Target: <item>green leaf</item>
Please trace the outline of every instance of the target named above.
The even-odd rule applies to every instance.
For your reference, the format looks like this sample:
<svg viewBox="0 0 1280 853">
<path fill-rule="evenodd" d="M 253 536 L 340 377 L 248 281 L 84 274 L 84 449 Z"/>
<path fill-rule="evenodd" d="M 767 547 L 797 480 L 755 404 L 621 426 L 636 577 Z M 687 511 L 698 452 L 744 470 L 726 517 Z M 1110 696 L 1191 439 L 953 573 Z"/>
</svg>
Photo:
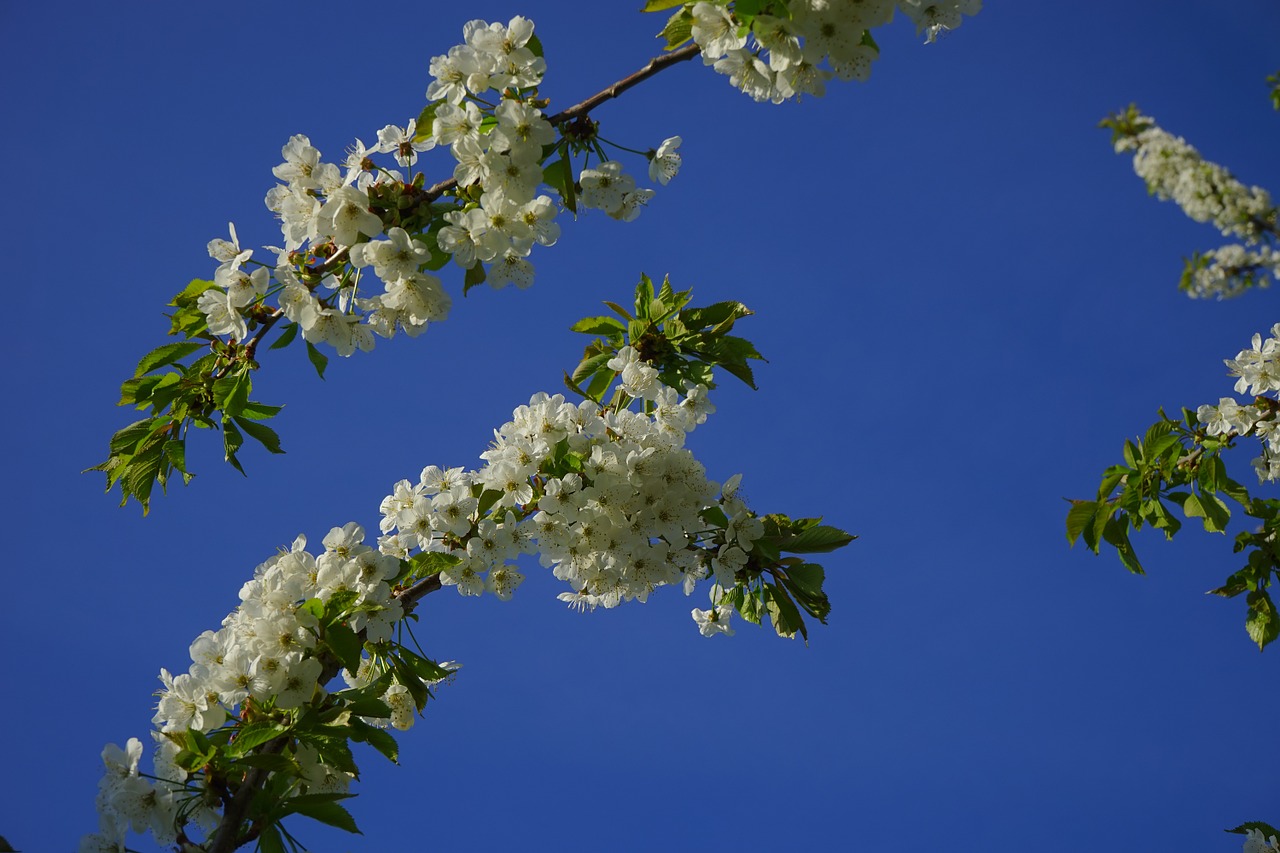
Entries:
<svg viewBox="0 0 1280 853">
<path fill-rule="evenodd" d="M 471 289 L 485 282 L 487 277 L 486 271 L 482 263 L 477 262 L 470 268 L 466 270 L 464 277 L 464 295 Z"/>
<path fill-rule="evenodd" d="M 253 753 L 237 759 L 232 763 L 237 765 L 262 769 L 276 773 L 281 773 L 293 775 L 297 775 L 300 771 L 297 761 L 291 757 L 286 755 L 273 753 Z"/>
<path fill-rule="evenodd" d="M 665 10 L 677 6 L 682 6 L 687 0 L 647 0 L 641 10 L 643 12 L 650 13 Z"/>
<path fill-rule="evenodd" d="M 205 346 L 204 343 L 178 342 L 163 345 L 151 351 L 141 359 L 135 371 L 135 377 L 140 377 L 160 367 L 173 363 L 198 350 Z"/>
<path fill-rule="evenodd" d="M 399 658 L 392 658 L 392 667 L 396 681 L 404 685 L 407 689 L 414 701 L 418 712 L 423 709 L 430 695 L 428 689 L 403 659 Z"/>
<path fill-rule="evenodd" d="M 444 101 L 435 101 L 424 107 L 417 119 L 414 138 L 414 142 L 422 142 L 432 137 L 432 133 L 436 111 Z"/>
<path fill-rule="evenodd" d="M 409 561 L 413 567 L 413 575 L 421 577 L 430 576 L 461 562 L 461 558 L 453 554 L 441 552 L 422 552 L 412 557 Z"/>
<path fill-rule="evenodd" d="M 387 703 L 378 698 L 371 696 L 364 696 L 345 703 L 342 710 L 358 717 L 366 717 L 389 718 L 392 711 Z"/>
<path fill-rule="evenodd" d="M 236 453 L 243 444 L 243 436 L 231 420 L 224 418 L 222 422 L 224 437 L 224 458 L 243 475 L 246 475 L 243 468 L 236 457 Z"/>
<path fill-rule="evenodd" d="M 452 675 L 452 671 L 441 666 L 439 664 L 402 647 L 399 653 L 413 672 L 425 681 L 431 683 L 443 680 Z"/>
<path fill-rule="evenodd" d="M 612 316 L 605 315 L 601 316 L 583 318 L 576 322 L 570 327 L 571 331 L 607 337 L 626 333 L 626 325 Z"/>
<path fill-rule="evenodd" d="M 236 418 L 235 423 L 246 433 L 264 446 L 270 452 L 274 454 L 282 454 L 286 452 L 281 449 L 279 436 L 274 430 L 263 424 L 248 420 Z"/>
<path fill-rule="evenodd" d="M 1128 537 L 1129 523 L 1125 517 L 1121 516 L 1110 519 L 1105 526 L 1102 534 L 1104 539 L 1115 548 L 1122 563 L 1131 573 L 1141 575 L 1145 574 L 1144 570 L 1138 560 Z"/>
<path fill-rule="evenodd" d="M 349 794 L 307 794 L 284 801 L 282 816 L 296 813 L 354 834 L 362 834 L 351 815 L 337 800 L 354 796 Z"/>
<path fill-rule="evenodd" d="M 563 156 L 544 167 L 543 178 L 544 182 L 558 191 L 565 208 L 576 215 L 576 187 L 571 164 L 567 156 Z"/>
<path fill-rule="evenodd" d="M 273 721 L 264 720 L 253 722 L 241 727 L 228 748 L 228 753 L 233 756 L 243 756 L 251 750 L 276 738 L 288 731 L 288 728 Z"/>
<path fill-rule="evenodd" d="M 167 304 L 172 307 L 176 307 L 190 305 L 195 306 L 199 296 L 207 290 L 216 287 L 215 282 L 206 280 L 194 279 Z"/>
<path fill-rule="evenodd" d="M 780 637 L 793 638 L 798 632 L 802 635 L 807 646 L 807 630 L 795 604 L 782 588 L 774 584 L 765 584 L 764 589 L 767 610 L 776 632 Z"/>
<path fill-rule="evenodd" d="M 615 356 L 611 351 L 583 359 L 575 369 L 571 377 L 574 382 L 580 382 L 600 369 L 612 371 L 606 365 Z"/>
<path fill-rule="evenodd" d="M 831 608 L 829 600 L 822 588 L 825 577 L 824 569 L 819 565 L 809 563 L 787 566 L 785 586 L 802 608 L 824 624 Z"/>
<path fill-rule="evenodd" d="M 1231 514 L 1229 509 L 1223 501 L 1214 494 L 1202 492 L 1200 496 L 1200 502 L 1205 514 L 1204 528 L 1207 532 L 1225 532 Z"/>
<path fill-rule="evenodd" d="M 1091 525 L 1093 517 L 1097 510 L 1098 503 L 1094 501 L 1072 500 L 1066 519 L 1066 536 L 1070 544 L 1074 545 L 1082 532 Z"/>
<path fill-rule="evenodd" d="M 1267 837 L 1276 836 L 1280 837 L 1280 830 L 1264 822 L 1256 821 L 1249 821 L 1225 832 L 1246 835 L 1250 829 L 1257 830 Z"/>
<path fill-rule="evenodd" d="M 355 632 L 343 622 L 334 622 L 326 627 L 325 634 L 325 641 L 345 668 L 352 672 L 356 672 L 359 668 L 362 655 L 363 643 Z"/>
<path fill-rule="evenodd" d="M 277 406 L 269 405 L 254 401 L 248 401 L 243 407 L 237 418 L 257 420 L 265 420 L 275 416 L 283 409 L 283 406 Z"/>
<path fill-rule="evenodd" d="M 320 378 L 324 379 L 324 373 L 328 363 L 328 358 L 321 352 L 308 340 L 306 343 L 308 358 L 315 369 Z"/>
<path fill-rule="evenodd" d="M 247 371 L 243 369 L 238 371 L 213 382 L 213 393 L 215 404 L 226 415 L 232 417 L 239 415 L 248 401 L 248 396 L 251 390 L 252 383 Z"/>
<path fill-rule="evenodd" d="M 820 524 L 808 528 L 797 535 L 781 540 L 778 544 L 779 550 L 791 553 L 821 553 L 830 552 L 849 544 L 858 537 L 834 527 Z"/>
<path fill-rule="evenodd" d="M 286 348 L 296 338 L 299 328 L 298 323 L 290 322 L 284 328 L 281 334 L 269 347 L 270 350 Z"/>
<path fill-rule="evenodd" d="M 666 40 L 665 49 L 669 51 L 677 48 L 692 39 L 692 31 L 693 17 L 688 8 L 681 6 L 668 20 L 658 37 Z"/>
<path fill-rule="evenodd" d="M 1250 637 L 1258 646 L 1260 650 L 1280 636 L 1280 618 L 1268 593 L 1261 588 L 1250 593 L 1246 599 L 1249 607 L 1246 623 L 1246 629 Z"/>
<path fill-rule="evenodd" d="M 349 722 L 353 732 L 352 740 L 369 744 L 392 762 L 398 764 L 398 744 L 394 737 L 386 731 L 368 724 L 355 717 Z"/>
<path fill-rule="evenodd" d="M 262 827 L 258 840 L 256 849 L 262 853 L 287 853 L 278 828 L 275 823 L 268 823 Z"/>
<path fill-rule="evenodd" d="M 110 440 L 109 445 L 111 452 L 118 453 L 133 450 L 139 442 L 151 435 L 156 418 L 148 418 L 131 424 L 114 433 Z"/>
</svg>

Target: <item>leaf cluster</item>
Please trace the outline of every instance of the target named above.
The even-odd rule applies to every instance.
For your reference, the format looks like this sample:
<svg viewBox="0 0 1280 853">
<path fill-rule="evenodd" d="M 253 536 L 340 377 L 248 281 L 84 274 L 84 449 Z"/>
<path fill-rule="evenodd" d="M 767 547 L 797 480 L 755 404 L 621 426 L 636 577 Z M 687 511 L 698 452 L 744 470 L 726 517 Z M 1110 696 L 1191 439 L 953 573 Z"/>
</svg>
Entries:
<svg viewBox="0 0 1280 853">
<path fill-rule="evenodd" d="M 341 801 L 355 795 L 312 791 L 299 759 L 300 750 L 307 750 L 326 766 L 358 778 L 359 772 L 351 746 L 354 742 L 366 744 L 393 762 L 398 762 L 398 743 L 385 727 L 393 712 L 382 697 L 393 683 L 403 684 L 420 712 L 432 695 L 431 686 L 452 676 L 452 671 L 397 642 L 369 643 L 350 626 L 351 615 L 377 606 L 357 604 L 355 591 L 335 593 L 329 600 L 311 599 L 301 604 L 299 616 L 312 625 L 317 639 L 315 654 L 323 665 L 321 685 L 333 678 L 341 667 L 356 673 L 366 655 L 372 659 L 373 671 L 382 673 L 366 685 L 326 694 L 318 690 L 312 701 L 299 708 L 279 708 L 273 701 L 246 700 L 226 725 L 209 732 L 190 730 L 165 734 L 180 747 L 174 762 L 203 784 L 188 783 L 187 809 L 193 808 L 202 798 L 217 797 L 212 806 L 227 807 L 242 789 L 254 791 L 242 825 L 237 828 L 236 847 L 256 840 L 263 851 L 303 850 L 282 824 L 284 818 L 297 814 L 356 834 L 360 831 Z M 401 573 L 407 576 L 418 568 L 405 561 Z"/>
<path fill-rule="evenodd" d="M 799 633 L 807 644 L 808 634 L 802 611 L 824 624 L 831 608 L 829 599 L 823 588 L 826 573 L 822 566 L 793 555 L 831 552 L 854 541 L 857 537 L 837 528 L 821 524 L 821 517 L 792 519 L 782 513 L 763 516 L 764 536 L 752 543 L 747 565 L 736 574 L 737 585 L 726 592 L 726 598 L 745 620 L 759 625 L 766 614 L 779 637 L 793 638 Z M 707 512 L 723 514 L 717 506 Z"/>
<path fill-rule="evenodd" d="M 726 301 L 699 308 L 687 306 L 693 290 L 674 291 L 666 277 L 658 289 L 646 274 L 635 288 L 634 313 L 612 301 L 603 302 L 616 314 L 582 318 L 570 327 L 572 331 L 599 336 L 585 347 L 583 358 L 572 373 L 564 374 L 568 389 L 603 406 L 618 374 L 607 365 L 625 345 L 633 347 L 641 359 L 658 369 L 661 383 L 679 390 L 686 383 L 714 388 L 714 369 L 720 367 L 755 390 L 755 381 L 749 360 L 765 360 L 748 340 L 729 334 L 737 320 L 754 313 L 740 302 Z M 631 400 L 618 387 L 608 405 L 625 405 Z"/>
<path fill-rule="evenodd" d="M 173 308 L 171 334 L 182 335 L 187 339 L 159 346 L 140 359 L 132 377 L 122 384 L 119 404 L 148 412 L 148 416 L 117 431 L 109 441 L 109 458 L 88 469 L 106 473 L 108 491 L 118 483 L 122 493 L 121 507 L 133 497 L 147 513 L 154 484 L 164 489 L 176 471 L 186 484 L 194 476 L 186 467 L 186 440 L 191 427 L 223 430 L 225 459 L 244 474 L 236 454 L 247 435 L 274 453 L 283 453 L 277 433 L 261 422 L 275 416 L 282 408 L 250 400 L 252 385 L 251 372 L 259 367 L 248 346 L 225 342 L 209 333 L 204 316 L 196 306 L 199 295 L 214 286 L 212 282 L 194 279 L 170 304 Z M 203 354 L 186 364 L 183 360 L 203 350 Z"/>
<path fill-rule="evenodd" d="M 1123 462 L 1105 469 L 1095 500 L 1071 500 L 1066 519 L 1066 536 L 1073 545 L 1079 538 L 1096 554 L 1104 544 L 1114 548 L 1123 565 L 1134 574 L 1145 574 L 1130 540 L 1130 533 L 1148 525 L 1164 532 L 1166 539 L 1172 539 L 1184 525 L 1174 508 L 1186 519 L 1199 519 L 1206 532 L 1225 533 L 1232 514 L 1224 497 L 1240 505 L 1245 515 L 1261 523 L 1257 529 L 1236 534 L 1234 552 L 1248 551 L 1245 566 L 1231 574 L 1225 583 L 1209 593 L 1226 597 L 1247 593 L 1246 630 L 1260 650 L 1280 635 L 1280 619 L 1267 589 L 1280 569 L 1280 552 L 1276 545 L 1280 530 L 1280 501 L 1251 497 L 1246 488 L 1228 476 L 1221 453 L 1234 445 L 1232 436 L 1209 436 L 1193 411 L 1184 410 L 1182 420 L 1175 420 L 1160 412 L 1161 420 L 1152 425 L 1141 440 L 1124 442 Z"/>
</svg>

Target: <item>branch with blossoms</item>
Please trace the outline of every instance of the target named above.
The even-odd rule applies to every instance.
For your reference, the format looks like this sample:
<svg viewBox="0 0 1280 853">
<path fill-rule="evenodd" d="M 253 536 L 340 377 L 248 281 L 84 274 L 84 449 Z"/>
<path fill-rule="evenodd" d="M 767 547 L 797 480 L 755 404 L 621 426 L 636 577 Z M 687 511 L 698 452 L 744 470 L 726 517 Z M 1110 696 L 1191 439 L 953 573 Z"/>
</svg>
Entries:
<svg viewBox="0 0 1280 853">
<path fill-rule="evenodd" d="M 1280 574 L 1280 500 L 1252 496 L 1246 487 L 1230 477 L 1222 455 L 1245 439 L 1259 440 L 1262 454 L 1252 461 L 1260 484 L 1280 480 L 1280 327 L 1278 323 L 1264 342 L 1260 334 L 1253 337 L 1252 346 L 1226 362 L 1233 376 L 1237 376 L 1236 394 L 1248 394 L 1253 400 L 1243 405 L 1231 397 L 1222 397 L 1217 404 L 1184 410 L 1182 419 L 1169 418 L 1163 411 L 1141 440 L 1125 441 L 1122 462 L 1105 469 L 1095 500 L 1073 500 L 1065 522 L 1069 542 L 1081 539 L 1096 554 L 1104 543 L 1114 548 L 1125 567 L 1136 575 L 1145 573 L 1130 541 L 1130 532 L 1149 525 L 1172 539 L 1183 525 L 1173 507 L 1187 520 L 1198 519 L 1206 531 L 1225 534 L 1232 514 L 1224 497 L 1234 501 L 1258 526 L 1236 534 L 1234 552 L 1245 554 L 1245 563 L 1209 593 L 1226 597 L 1247 594 L 1246 631 L 1261 650 L 1280 635 L 1280 615 L 1267 589 Z"/>
<path fill-rule="evenodd" d="M 1179 288 L 1193 298 L 1231 298 L 1253 288 L 1263 288 L 1280 275 L 1280 214 L 1266 189 L 1243 184 L 1225 168 L 1204 159 L 1192 145 L 1160 128 L 1132 104 L 1126 111 L 1105 118 L 1099 126 L 1111 129 L 1116 152 L 1133 152 L 1135 172 L 1144 180 L 1150 193 L 1163 200 L 1174 200 L 1192 220 L 1212 224 L 1225 236 L 1243 241 L 1204 252 L 1197 252 L 1185 260 Z"/>
<path fill-rule="evenodd" d="M 594 338 L 568 383 L 584 399 L 575 405 L 560 395 L 536 394 L 498 430 L 479 470 L 427 466 L 415 482 L 401 480 L 381 503 L 381 534 L 375 548 L 355 521 L 327 533 L 320 555 L 309 553 L 305 536 L 259 565 L 219 630 L 203 632 L 191 645 L 191 665 L 183 675 L 161 670 L 152 774 L 141 772 L 141 740 L 102 752 L 106 771 L 99 788 L 100 830 L 83 841 L 80 851 L 124 851 L 129 830 L 186 852 L 228 853 L 254 841 L 266 853 L 302 848 L 283 820 L 298 814 L 354 833 L 360 830 L 344 803 L 359 772 L 351 745 L 362 743 L 397 762 L 398 744 L 389 730 L 409 730 L 439 684 L 453 679 L 457 664 L 434 661 L 416 644 L 410 627 L 416 604 L 426 595 L 449 586 L 462 595 L 510 600 L 524 579 L 516 560 L 531 555 L 569 586 L 558 598 L 579 610 L 646 600 L 658 587 L 677 586 L 688 595 L 706 581 L 712 607 L 691 612 L 702 635 L 731 634 L 733 614 L 759 625 L 766 617 L 781 637 L 807 636 L 804 614 L 824 624 L 830 611 L 823 568 L 805 555 L 836 550 L 855 538 L 816 519 L 757 514 L 739 496 L 739 475 L 717 484 L 685 446 L 685 437 L 715 411 L 707 396 L 717 366 L 750 379 L 746 359 L 760 357 L 746 340 L 729 333 L 749 311 L 737 302 L 690 308 L 690 293 L 641 279 L 631 311 L 609 303 L 623 317 L 588 317 L 575 326 Z"/>
<path fill-rule="evenodd" d="M 225 459 L 243 473 L 238 454 L 247 438 L 275 453 L 283 452 L 279 435 L 267 423 L 282 407 L 251 400 L 260 350 L 286 348 L 301 339 L 311 362 L 323 378 L 330 348 L 346 358 L 400 332 L 415 337 L 450 314 L 452 299 L 438 273 L 452 262 L 462 269 L 462 293 L 478 285 L 527 287 L 533 282 L 532 247 L 555 245 L 560 210 L 600 209 L 616 220 L 632 221 L 655 194 L 627 174 L 611 150 L 643 154 L 651 181 L 664 186 L 680 170 L 679 136 L 643 150 L 610 142 L 590 112 L 675 64 L 698 56 L 755 100 L 779 101 L 823 93 L 828 79 L 866 80 L 879 49 L 870 33 L 901 10 L 929 40 L 979 10 L 979 0 L 890 0 L 681 2 L 650 0 L 645 11 L 676 9 L 662 32 L 668 52 L 575 106 L 546 118 L 549 101 L 541 91 L 547 65 L 532 23 L 518 16 L 507 24 L 473 21 L 464 26 L 464 42 L 432 60 L 426 107 L 403 126 L 384 126 L 372 147 L 357 138 L 341 163 L 325 162 L 306 136 L 296 135 L 284 147 L 266 205 L 281 220 L 282 240 L 265 263 L 240 245 L 235 228 L 208 246 L 218 265 L 211 279 L 195 279 L 170 302 L 170 334 L 181 339 L 148 352 L 122 387 L 120 403 L 148 413 L 111 436 L 107 458 L 90 469 L 105 473 L 108 491 L 119 485 L 123 504 L 134 498 L 146 513 L 155 485 L 193 478 L 186 464 L 186 442 L 192 428 L 221 430 Z M 452 176 L 428 187 L 424 172 L 413 173 L 422 153 L 447 146 L 453 159 Z"/>
</svg>

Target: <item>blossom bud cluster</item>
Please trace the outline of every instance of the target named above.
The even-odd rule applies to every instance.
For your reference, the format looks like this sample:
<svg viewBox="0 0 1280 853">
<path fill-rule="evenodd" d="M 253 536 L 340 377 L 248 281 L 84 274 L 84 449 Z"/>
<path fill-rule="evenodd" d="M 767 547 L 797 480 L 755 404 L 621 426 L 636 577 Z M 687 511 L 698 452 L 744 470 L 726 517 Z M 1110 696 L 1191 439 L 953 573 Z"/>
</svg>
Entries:
<svg viewBox="0 0 1280 853">
<path fill-rule="evenodd" d="M 1218 405 L 1201 405 L 1196 412 L 1197 418 L 1209 435 L 1229 438 L 1255 436 L 1263 443 L 1263 454 L 1252 462 L 1260 482 L 1280 480 L 1280 420 L 1276 417 L 1280 409 L 1280 403 L 1267 396 L 1280 394 L 1280 323 L 1271 328 L 1271 336 L 1264 340 L 1260 334 L 1253 335 L 1251 348 L 1240 352 L 1236 357 L 1225 361 L 1231 375 L 1238 377 L 1234 389 L 1237 394 L 1247 394 L 1255 398 L 1254 404 L 1241 405 L 1231 397 L 1220 398 Z"/>
<path fill-rule="evenodd" d="M 83 840 L 81 850 L 122 850 L 125 831 L 151 832 L 161 845 L 172 843 L 180 805 L 187 801 L 200 806 L 184 815 L 209 829 L 218 819 L 201 789 L 202 779 L 176 766 L 174 759 L 180 749 L 174 738 L 189 730 L 204 732 L 219 728 L 230 718 L 242 718 L 248 706 L 293 710 L 311 701 L 321 690 L 322 663 L 314 654 L 317 642 L 317 618 L 301 604 L 313 598 L 325 602 L 344 592 L 352 601 L 347 624 L 373 642 L 389 640 L 393 624 L 402 617 L 402 608 L 386 582 L 400 571 L 398 561 L 363 543 L 365 532 L 358 524 L 350 523 L 324 536 L 325 551 L 317 558 L 305 550 L 306 539 L 300 535 L 289 549 L 260 564 L 240 592 L 241 605 L 223 620 L 220 630 L 203 632 L 190 646 L 192 662 L 187 672 L 175 676 L 161 669 L 162 684 L 155 716 L 155 783 L 140 776 L 137 767 L 143 746 L 132 738 L 124 751 L 111 744 L 102 753 L 106 771 L 99 789 L 100 832 Z M 302 770 L 301 783 L 311 793 L 345 792 L 352 774 L 322 763 L 314 750 L 301 743 L 296 756 Z M 388 697 L 393 723 L 404 722 L 393 697 Z"/>
<path fill-rule="evenodd" d="M 730 78 L 730 83 L 756 100 L 777 103 L 805 94 L 823 96 L 827 79 L 866 81 L 879 51 L 867 32 L 890 22 L 896 9 L 904 12 L 931 43 L 940 32 L 960 26 L 963 16 L 976 14 L 981 8 L 981 0 L 798 0 L 789 4 L 790 18 L 757 13 L 749 21 L 749 36 L 731 8 L 716 3 L 699 2 L 692 4 L 692 37 L 701 50 L 704 62 Z"/>
<path fill-rule="evenodd" d="M 624 393 L 648 401 L 650 413 L 602 409 L 594 402 L 569 403 L 560 395 L 537 394 L 499 429 L 479 471 L 426 467 L 416 485 L 404 479 L 382 503 L 382 551 L 404 559 L 414 550 L 449 553 L 456 561 L 439 576 L 465 596 L 488 592 L 507 599 L 524 578 L 512 563 L 520 553 L 536 553 L 542 565 L 571 587 L 558 597 L 575 608 L 613 607 L 629 599 L 644 601 L 657 586 L 681 584 L 689 594 L 698 580 L 714 575 L 721 587 L 733 587 L 736 572 L 746 565 L 751 542 L 764 534 L 759 522 L 729 490 L 722 491 L 684 445 L 685 436 L 714 411 L 702 385 L 687 388 L 685 397 L 656 381 L 656 371 L 636 359 L 633 349 L 625 346 L 616 359 L 622 370 Z M 718 504 L 730 524 L 723 530 L 703 517 L 705 509 Z M 493 508 L 482 517 L 478 501 L 490 493 Z"/>
<path fill-rule="evenodd" d="M 1116 152 L 1133 151 L 1135 172 L 1143 179 L 1150 191 L 1162 200 L 1174 200 L 1192 220 L 1214 224 L 1224 235 L 1242 238 L 1247 245 L 1255 245 L 1275 229 L 1276 211 L 1266 190 L 1256 186 L 1247 187 L 1221 166 L 1204 160 L 1198 151 L 1184 140 L 1165 131 L 1148 118 L 1139 114 L 1132 119 L 1135 132 L 1118 135 L 1115 141 Z"/>
</svg>

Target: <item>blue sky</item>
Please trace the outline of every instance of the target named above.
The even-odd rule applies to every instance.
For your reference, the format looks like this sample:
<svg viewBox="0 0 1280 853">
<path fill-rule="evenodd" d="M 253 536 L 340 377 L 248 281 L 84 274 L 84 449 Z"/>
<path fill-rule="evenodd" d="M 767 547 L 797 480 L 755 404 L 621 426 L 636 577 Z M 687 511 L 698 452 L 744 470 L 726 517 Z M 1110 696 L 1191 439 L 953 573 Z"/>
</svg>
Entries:
<svg viewBox="0 0 1280 853">
<path fill-rule="evenodd" d="M 561 109 L 644 64 L 662 20 L 620 4 L 444 2 L 420 10 L 330 3 L 111 5 L 6 5 L 0 98 L 10 129 L 0 147 L 17 192 L 0 215 L 13 255 L 18 320 L 7 338 L 5 424 L 17 584 L 0 634 L 15 657 L 0 723 L 10 735 L 0 832 L 22 851 L 69 849 L 97 824 L 92 805 L 103 743 L 147 736 L 159 668 L 183 669 L 190 639 L 220 622 L 255 565 L 302 531 L 314 540 L 350 519 L 375 528 L 380 498 L 427 464 L 474 465 L 491 432 L 537 389 L 553 391 L 583 346 L 565 328 L 607 299 L 625 299 L 641 271 L 695 288 L 697 300 L 741 299 L 758 313 L 740 327 L 767 357 L 754 392 L 725 383 L 691 445 L 715 478 L 739 472 L 755 509 L 821 515 L 862 538 L 825 561 L 834 612 L 805 646 L 744 625 L 734 638 L 702 639 L 675 589 L 638 606 L 580 616 L 555 600 L 559 583 L 536 569 L 511 603 L 438 594 L 425 601 L 419 637 L 430 654 L 466 665 L 402 742 L 401 768 L 368 754 L 353 811 L 365 835 L 340 837 L 306 824 L 295 827 L 315 850 L 655 849 L 1239 850 L 1222 829 L 1253 818 L 1280 821 L 1275 742 L 1265 727 L 1277 702 L 1275 651 L 1260 656 L 1243 632 L 1244 603 L 1203 596 L 1236 567 L 1228 539 L 1187 528 L 1173 544 L 1138 536 L 1149 577 L 1130 577 L 1115 558 L 1066 547 L 1063 496 L 1090 497 L 1101 471 L 1162 407 L 1196 406 L 1230 392 L 1222 363 L 1276 321 L 1267 291 L 1224 303 L 1196 303 L 1176 292 L 1181 257 L 1224 241 L 1148 195 L 1096 121 L 1132 101 L 1245 181 L 1280 190 L 1273 154 L 1279 125 L 1262 80 L 1279 67 L 1280 8 L 1267 1 L 995 5 L 929 47 L 900 19 L 884 33 L 872 80 L 784 107 L 756 104 L 695 63 L 672 69 L 595 113 L 607 137 L 643 150 L 679 133 L 685 168 L 635 223 L 564 216 L 561 243 L 535 254 L 539 279 L 531 290 L 460 294 L 446 324 L 332 365 L 321 383 L 297 350 L 269 354 L 255 386 L 262 401 L 288 404 L 278 423 L 288 455 L 244 454 L 248 480 L 224 466 L 213 440 L 188 450 L 197 481 L 158 500 L 146 519 L 79 472 L 104 456 L 107 437 L 131 418 L 113 405 L 137 358 L 164 340 L 163 304 L 190 279 L 213 273 L 204 245 L 234 220 L 245 244 L 273 244 L 279 231 L 261 203 L 285 140 L 304 132 L 328 157 L 421 109 L 429 59 L 457 42 L 466 19 L 533 18 L 549 59 L 545 91 Z M 424 161 L 430 177 L 451 168 L 443 155 Z"/>
</svg>

